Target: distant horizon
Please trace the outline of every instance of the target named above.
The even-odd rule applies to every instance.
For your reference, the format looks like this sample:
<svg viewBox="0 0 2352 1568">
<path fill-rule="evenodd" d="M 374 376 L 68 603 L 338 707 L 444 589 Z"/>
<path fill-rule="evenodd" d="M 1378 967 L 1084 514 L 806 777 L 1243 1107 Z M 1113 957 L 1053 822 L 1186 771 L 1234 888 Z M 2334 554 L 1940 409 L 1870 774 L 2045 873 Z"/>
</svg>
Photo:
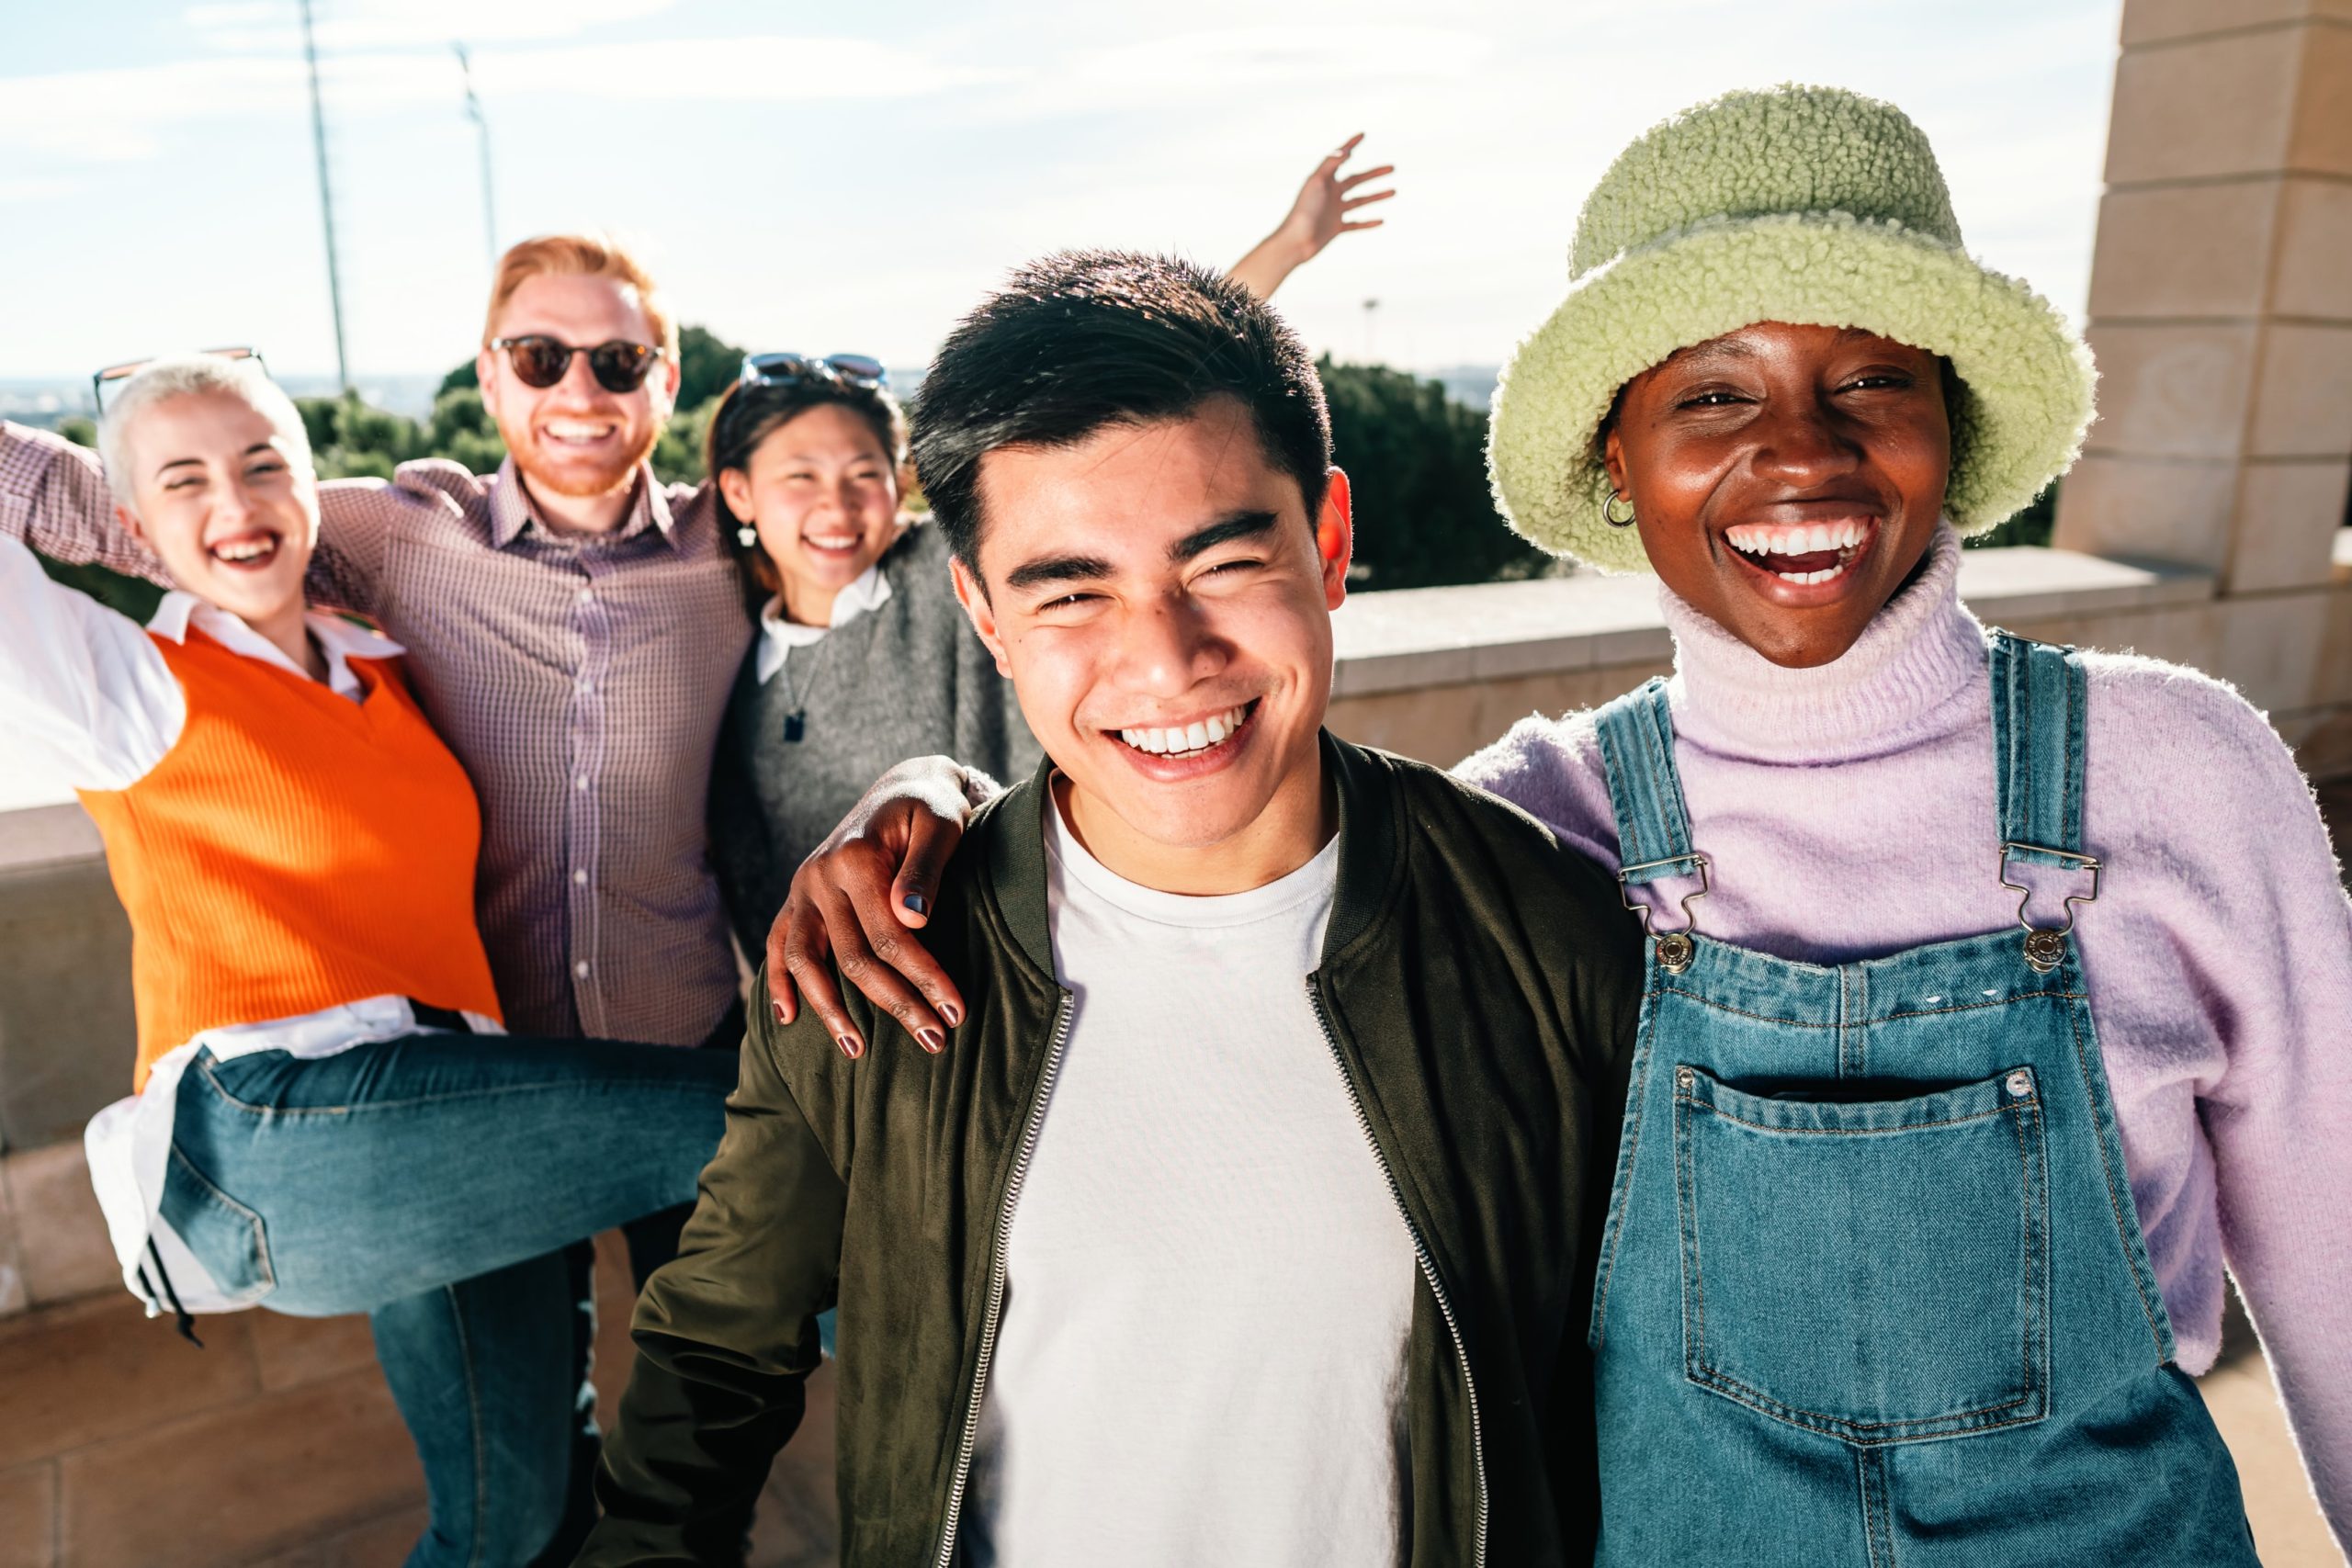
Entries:
<svg viewBox="0 0 2352 1568">
<path fill-rule="evenodd" d="M 30 413 L 45 422 L 96 415 L 88 373 L 78 376 L 0 376 L 0 417 L 18 418 Z M 373 406 L 413 419 L 428 413 L 440 383 L 450 372 L 445 369 L 389 372 L 356 377 L 354 390 Z M 1444 386 L 1449 396 L 1472 407 L 1485 407 L 1500 369 L 1499 364 L 1464 364 L 1432 367 L 1408 367 L 1333 355 L 1334 362 L 1353 365 L 1374 364 Z M 279 371 L 272 366 L 272 377 L 294 397 L 332 396 L 337 382 L 334 371 Z M 910 391 L 919 385 L 928 367 L 892 366 L 887 369 L 898 390 Z M 1470 388 L 1478 388 L 1482 395 L 1468 396 Z"/>
</svg>

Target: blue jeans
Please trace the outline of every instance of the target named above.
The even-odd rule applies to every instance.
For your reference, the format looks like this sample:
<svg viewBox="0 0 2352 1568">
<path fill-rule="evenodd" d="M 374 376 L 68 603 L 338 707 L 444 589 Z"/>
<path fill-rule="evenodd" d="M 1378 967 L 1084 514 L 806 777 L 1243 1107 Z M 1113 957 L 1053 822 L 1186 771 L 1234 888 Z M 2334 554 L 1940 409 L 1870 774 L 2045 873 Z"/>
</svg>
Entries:
<svg viewBox="0 0 2352 1568">
<path fill-rule="evenodd" d="M 266 1286 L 260 1304 L 300 1316 L 368 1312 L 384 1372 L 417 1445 L 431 1495 L 431 1523 L 410 1568 L 505 1568 L 528 1562 L 559 1528 L 579 1424 L 578 1278 L 562 1249 L 587 1235 L 689 1201 L 723 1128 L 723 1100 L 737 1074 L 732 1053 L 583 1041 L 426 1032 L 310 1060 L 269 1051 L 222 1062 L 201 1051 L 180 1083 L 163 1213 L 223 1287 Z"/>
</svg>

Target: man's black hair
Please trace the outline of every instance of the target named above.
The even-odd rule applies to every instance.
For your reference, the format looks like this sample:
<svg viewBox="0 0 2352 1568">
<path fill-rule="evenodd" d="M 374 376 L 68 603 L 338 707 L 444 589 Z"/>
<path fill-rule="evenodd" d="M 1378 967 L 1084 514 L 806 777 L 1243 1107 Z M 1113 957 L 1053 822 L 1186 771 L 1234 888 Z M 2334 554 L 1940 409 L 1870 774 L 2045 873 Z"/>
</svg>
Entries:
<svg viewBox="0 0 2352 1568">
<path fill-rule="evenodd" d="M 1213 398 L 1230 395 L 1249 410 L 1267 460 L 1296 479 L 1311 525 L 1322 505 L 1331 452 L 1326 401 L 1312 360 L 1295 333 L 1263 302 L 1238 282 L 1187 261 L 1129 252 L 1060 252 L 1027 265 L 957 325 L 933 362 L 914 401 L 912 454 L 920 483 L 955 553 L 978 573 L 980 458 L 999 447 L 1060 447 L 1079 444 L 1108 425 L 1182 419 Z"/>
</svg>

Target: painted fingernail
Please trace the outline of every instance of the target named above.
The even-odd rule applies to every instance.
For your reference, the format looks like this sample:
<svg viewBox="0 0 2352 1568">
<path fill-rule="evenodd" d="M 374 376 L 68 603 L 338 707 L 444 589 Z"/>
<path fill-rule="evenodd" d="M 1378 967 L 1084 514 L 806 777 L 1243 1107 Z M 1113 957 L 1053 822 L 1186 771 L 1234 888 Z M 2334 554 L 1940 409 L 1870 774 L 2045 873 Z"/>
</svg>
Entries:
<svg viewBox="0 0 2352 1568">
<path fill-rule="evenodd" d="M 917 1032 L 917 1038 L 926 1051 L 934 1055 L 939 1053 L 944 1046 L 944 1034 L 936 1029 L 926 1027 Z"/>
<path fill-rule="evenodd" d="M 939 1009 L 942 1018 L 951 1027 L 959 1026 L 962 1021 L 960 1010 L 954 1003 L 942 1003 Z"/>
<path fill-rule="evenodd" d="M 909 908 L 918 914 L 923 914 L 927 912 L 926 899 L 919 893 L 910 893 L 904 896 L 902 902 Z"/>
<path fill-rule="evenodd" d="M 772 1000 L 772 1011 L 778 1025 L 786 1025 L 789 1021 L 784 1005 L 780 1000 Z"/>
<path fill-rule="evenodd" d="M 843 1034 L 837 1037 L 837 1042 L 846 1056 L 853 1060 L 858 1059 L 862 1053 L 862 1045 L 855 1036 Z"/>
</svg>

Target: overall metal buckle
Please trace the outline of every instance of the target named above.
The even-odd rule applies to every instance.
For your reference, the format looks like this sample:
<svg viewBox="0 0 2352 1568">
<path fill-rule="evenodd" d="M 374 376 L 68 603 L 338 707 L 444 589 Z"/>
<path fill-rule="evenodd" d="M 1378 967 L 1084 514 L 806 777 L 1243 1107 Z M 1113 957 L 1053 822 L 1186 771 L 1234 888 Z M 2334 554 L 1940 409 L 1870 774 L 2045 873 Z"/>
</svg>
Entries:
<svg viewBox="0 0 2352 1568">
<path fill-rule="evenodd" d="M 2026 963 L 2036 974 L 2049 974 L 2064 961 L 2067 949 L 2066 938 L 2075 927 L 2076 905 L 2098 900 L 2103 863 L 2095 856 L 2018 841 L 2007 841 L 2001 846 L 1997 872 L 2002 887 L 2021 893 L 2018 920 L 2027 935 L 2023 947 Z M 2089 892 L 2067 895 L 2063 901 L 2066 923 L 2057 929 L 2037 928 L 2026 918 L 2033 890 L 2007 878 L 2007 870 L 2012 852 L 2026 851 L 2064 861 L 2072 870 L 2089 871 L 2091 881 Z"/>
<path fill-rule="evenodd" d="M 1704 854 L 1693 853 L 1623 867 L 1620 871 L 1621 899 L 1627 909 L 1639 915 L 1645 935 L 1652 937 L 1659 966 L 1669 974 L 1679 975 L 1689 968 L 1696 953 L 1691 933 L 1695 931 L 1695 916 L 1690 906 L 1712 891 L 1710 861 Z M 1660 932 L 1652 931 L 1650 907 L 1630 897 L 1631 877 L 1635 873 L 1687 863 L 1695 866 L 1701 886 L 1679 900 L 1686 924 L 1681 930 Z"/>
</svg>

